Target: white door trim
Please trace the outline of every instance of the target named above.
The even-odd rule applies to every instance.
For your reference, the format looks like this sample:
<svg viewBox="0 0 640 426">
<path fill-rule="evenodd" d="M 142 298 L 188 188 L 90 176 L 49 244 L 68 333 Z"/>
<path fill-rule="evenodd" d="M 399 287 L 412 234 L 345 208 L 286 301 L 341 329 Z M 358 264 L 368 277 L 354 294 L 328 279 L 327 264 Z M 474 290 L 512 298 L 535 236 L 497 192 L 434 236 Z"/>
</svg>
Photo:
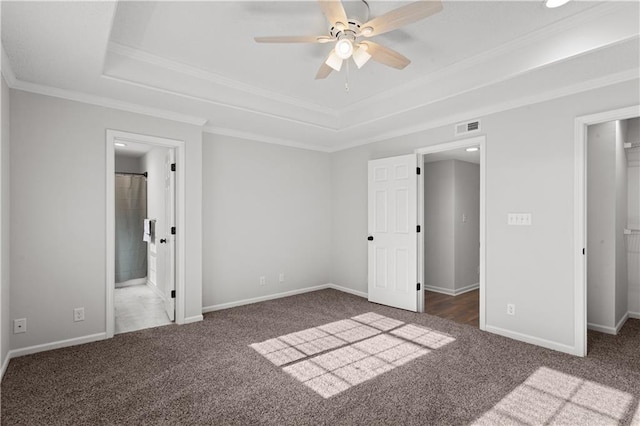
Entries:
<svg viewBox="0 0 640 426">
<path fill-rule="evenodd" d="M 486 192 L 486 136 L 478 136 L 476 137 L 433 145 L 415 150 L 418 155 L 418 165 L 423 169 L 424 160 L 423 155 L 475 146 L 480 146 L 480 258 L 479 287 L 479 326 L 480 330 L 486 330 L 486 269 L 485 265 L 486 259 L 486 246 L 485 242 L 486 230 L 485 200 Z M 418 292 L 418 312 L 424 312 L 424 252 L 424 173 L 421 174 L 418 181 L 418 222 L 423 231 L 418 234 L 418 274 L 422 283 L 420 292 Z"/>
<path fill-rule="evenodd" d="M 575 118 L 574 145 L 574 159 L 575 163 L 574 186 L 574 313 L 574 355 L 581 356 L 587 356 L 587 276 L 586 272 L 587 264 L 586 256 L 582 250 L 586 249 L 587 223 L 587 187 L 586 183 L 587 175 L 586 156 L 587 126 L 615 120 L 622 120 L 636 117 L 640 117 L 640 104 L 628 107 L 579 117 Z"/>
<path fill-rule="evenodd" d="M 106 284 L 106 338 L 113 338 L 115 329 L 114 295 L 115 279 L 115 187 L 114 181 L 115 165 L 115 153 L 114 144 L 115 140 L 129 141 L 171 148 L 175 148 L 176 154 L 177 175 L 176 196 L 176 225 L 177 229 L 176 238 L 176 324 L 183 324 L 185 320 L 185 292 L 186 266 L 185 249 L 186 245 L 185 238 L 186 221 L 185 216 L 186 185 L 185 184 L 186 168 L 185 141 L 107 129 L 106 134 Z"/>
</svg>

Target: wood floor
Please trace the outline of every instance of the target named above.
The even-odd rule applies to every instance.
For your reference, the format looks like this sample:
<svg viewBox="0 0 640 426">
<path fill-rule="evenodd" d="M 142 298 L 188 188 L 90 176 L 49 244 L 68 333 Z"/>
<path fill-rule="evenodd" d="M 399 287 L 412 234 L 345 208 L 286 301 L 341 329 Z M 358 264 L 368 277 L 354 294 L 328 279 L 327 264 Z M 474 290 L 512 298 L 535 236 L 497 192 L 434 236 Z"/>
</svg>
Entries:
<svg viewBox="0 0 640 426">
<path fill-rule="evenodd" d="M 426 313 L 457 322 L 470 325 L 475 327 L 479 327 L 479 290 L 472 291 L 455 296 L 451 296 L 425 290 L 425 307 Z"/>
</svg>

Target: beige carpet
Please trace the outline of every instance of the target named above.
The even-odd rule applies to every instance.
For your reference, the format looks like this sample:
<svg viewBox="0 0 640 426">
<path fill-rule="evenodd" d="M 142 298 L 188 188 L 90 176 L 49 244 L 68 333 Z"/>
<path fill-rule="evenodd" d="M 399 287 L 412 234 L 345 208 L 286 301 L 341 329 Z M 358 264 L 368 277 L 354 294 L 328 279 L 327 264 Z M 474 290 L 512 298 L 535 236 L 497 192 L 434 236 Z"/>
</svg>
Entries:
<svg viewBox="0 0 640 426">
<path fill-rule="evenodd" d="M 2 425 L 109 424 L 206 424 L 210 425 L 291 424 L 419 424 L 572 424 L 640 424 L 640 320 L 629 320 L 619 336 L 589 333 L 590 356 L 578 358 L 504 338 L 425 314 L 416 314 L 369 303 L 364 299 L 331 289 L 207 314 L 203 322 L 182 326 L 172 325 L 119 335 L 110 340 L 12 359 L 2 384 Z"/>
</svg>

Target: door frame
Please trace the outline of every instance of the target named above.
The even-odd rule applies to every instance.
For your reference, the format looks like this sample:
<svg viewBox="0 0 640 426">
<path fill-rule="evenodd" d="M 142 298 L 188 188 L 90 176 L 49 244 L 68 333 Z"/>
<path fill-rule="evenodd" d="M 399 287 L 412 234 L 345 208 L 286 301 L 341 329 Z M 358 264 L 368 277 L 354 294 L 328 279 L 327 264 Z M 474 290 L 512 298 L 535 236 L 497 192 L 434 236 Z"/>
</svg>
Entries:
<svg viewBox="0 0 640 426">
<path fill-rule="evenodd" d="M 185 238 L 186 220 L 185 212 L 186 198 L 186 154 L 184 141 L 116 130 L 107 129 L 105 141 L 106 145 L 106 278 L 105 282 L 106 290 L 106 338 L 113 338 L 115 329 L 114 291 L 115 287 L 115 183 L 113 177 L 115 173 L 115 151 L 114 144 L 116 140 L 125 142 L 127 141 L 175 149 L 175 159 L 177 167 L 176 186 L 176 225 L 177 229 L 175 253 L 176 297 L 175 305 L 176 311 L 175 320 L 176 324 L 185 324 L 185 299 L 186 262 L 185 253 L 186 242 Z"/>
<path fill-rule="evenodd" d="M 583 116 L 575 117 L 574 142 L 574 160 L 575 164 L 574 185 L 574 355 L 583 357 L 587 355 L 587 257 L 583 250 L 587 250 L 587 131 L 588 126 L 616 120 L 622 120 L 631 118 L 640 117 L 640 105 L 634 105 L 629 107 Z"/>
<path fill-rule="evenodd" d="M 419 168 L 424 169 L 424 155 L 476 146 L 480 146 L 480 212 L 479 217 L 480 223 L 479 296 L 479 330 L 486 330 L 486 246 L 485 242 L 486 232 L 486 137 L 485 135 L 447 142 L 416 149 L 414 152 L 418 155 Z M 424 285 L 425 281 L 424 266 L 424 173 L 420 173 L 418 180 L 418 223 L 423 231 L 418 234 L 418 275 L 423 284 L 418 294 L 418 312 L 425 313 L 424 298 Z"/>
</svg>

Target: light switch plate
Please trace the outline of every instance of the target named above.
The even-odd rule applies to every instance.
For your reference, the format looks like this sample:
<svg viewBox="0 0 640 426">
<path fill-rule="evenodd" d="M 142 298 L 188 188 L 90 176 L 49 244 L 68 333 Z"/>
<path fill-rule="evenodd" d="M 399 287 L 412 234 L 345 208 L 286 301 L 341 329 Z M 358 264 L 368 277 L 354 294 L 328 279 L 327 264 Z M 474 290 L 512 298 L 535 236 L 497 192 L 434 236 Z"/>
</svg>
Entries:
<svg viewBox="0 0 640 426">
<path fill-rule="evenodd" d="M 508 222 L 507 220 L 508 225 L 523 226 L 532 226 L 532 213 L 508 213 Z"/>
</svg>

